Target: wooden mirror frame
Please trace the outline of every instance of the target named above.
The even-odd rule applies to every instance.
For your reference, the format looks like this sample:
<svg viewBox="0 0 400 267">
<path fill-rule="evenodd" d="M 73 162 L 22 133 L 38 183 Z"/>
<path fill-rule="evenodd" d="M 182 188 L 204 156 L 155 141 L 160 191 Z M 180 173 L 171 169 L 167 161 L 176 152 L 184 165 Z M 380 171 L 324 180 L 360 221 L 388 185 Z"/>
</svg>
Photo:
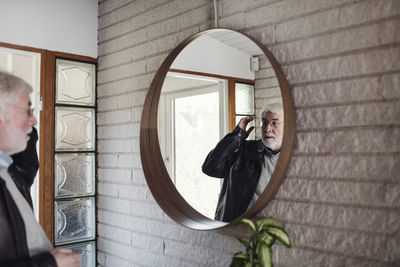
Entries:
<svg viewBox="0 0 400 267">
<path fill-rule="evenodd" d="M 277 192 L 285 177 L 286 172 L 289 165 L 293 148 L 295 136 L 295 115 L 293 101 L 287 80 L 280 66 L 270 51 L 263 47 L 261 43 L 243 33 L 229 29 L 219 28 L 202 31 L 188 38 L 178 45 L 166 58 L 155 75 L 148 91 L 145 101 L 142 113 L 140 132 L 140 150 L 143 169 L 147 183 L 153 196 L 158 204 L 167 215 L 178 223 L 189 228 L 200 230 L 210 230 L 225 227 L 237 223 L 241 218 L 254 216 L 270 202 Z M 270 62 L 276 74 L 281 91 L 284 110 L 284 133 L 281 151 L 277 164 L 269 182 L 264 192 L 251 208 L 239 217 L 230 223 L 213 220 L 201 214 L 188 204 L 178 191 L 169 176 L 162 157 L 158 138 L 157 121 L 158 106 L 162 87 L 166 76 L 174 60 L 187 45 L 201 36 L 215 31 L 229 31 L 236 32 L 247 37 L 256 44 L 264 53 Z"/>
</svg>

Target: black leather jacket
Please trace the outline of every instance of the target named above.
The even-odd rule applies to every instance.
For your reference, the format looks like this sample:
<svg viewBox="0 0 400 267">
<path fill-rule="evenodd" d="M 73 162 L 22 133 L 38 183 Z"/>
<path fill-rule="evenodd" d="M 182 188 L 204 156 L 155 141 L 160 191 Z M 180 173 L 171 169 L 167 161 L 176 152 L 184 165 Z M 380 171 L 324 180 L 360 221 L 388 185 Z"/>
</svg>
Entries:
<svg viewBox="0 0 400 267">
<path fill-rule="evenodd" d="M 224 179 L 217 206 L 215 215 L 215 219 L 228 222 L 232 221 L 240 216 L 246 211 L 255 191 L 260 176 L 264 153 L 258 149 L 262 146 L 262 141 L 245 140 L 248 136 L 246 132 L 237 126 L 232 132 L 226 135 L 208 155 L 202 167 L 202 171 L 206 174 L 210 176 Z"/>
<path fill-rule="evenodd" d="M 30 138 L 27 144 L 27 148 L 23 151 L 16 154 L 12 155 L 13 163 L 9 166 L 8 171 L 10 175 L 17 187 L 21 193 L 29 203 L 31 207 L 33 207 L 30 192 L 30 190 L 39 167 L 39 163 L 37 154 L 36 145 L 38 139 L 38 135 L 37 131 L 33 126 Z"/>
<path fill-rule="evenodd" d="M 41 253 L 32 257 L 29 256 L 29 251 L 27 245 L 26 235 L 24 222 L 14 201 L 6 187 L 4 180 L 0 176 L 0 253 L 0 267 L 56 267 L 57 265 L 53 256 L 48 252 Z"/>
<path fill-rule="evenodd" d="M 26 234 L 24 222 L 18 209 L 6 186 L 5 182 L 0 176 L 0 267 L 56 267 L 57 265 L 53 256 L 48 252 L 41 253 L 32 257 L 29 256 L 29 251 L 27 245 Z M 29 191 L 39 166 L 36 150 L 36 143 L 38 138 L 36 128 L 31 134 L 31 138 L 28 142 L 26 150 L 12 156 L 14 162 L 9 166 L 8 171 L 15 183 L 17 187 L 32 207 L 32 203 Z"/>
</svg>

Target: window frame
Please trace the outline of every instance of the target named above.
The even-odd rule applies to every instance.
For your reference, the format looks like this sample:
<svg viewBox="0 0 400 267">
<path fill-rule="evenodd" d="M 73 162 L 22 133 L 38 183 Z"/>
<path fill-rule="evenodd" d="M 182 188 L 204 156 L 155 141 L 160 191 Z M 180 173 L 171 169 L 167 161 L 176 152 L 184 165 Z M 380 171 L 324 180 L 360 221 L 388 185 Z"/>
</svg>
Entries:
<svg viewBox="0 0 400 267">
<path fill-rule="evenodd" d="M 39 161 L 40 165 L 39 170 L 39 222 L 41 225 L 50 241 L 54 244 L 54 168 L 55 116 L 56 71 L 56 59 L 58 58 L 95 64 L 97 69 L 97 64 L 98 60 L 96 58 L 68 53 L 52 51 L 48 50 L 2 42 L 0 42 L 0 47 L 2 47 L 31 52 L 39 53 L 41 58 L 40 63 L 40 96 L 43 100 L 42 107 L 39 118 L 36 118 L 40 121 L 39 138 Z M 95 192 L 97 192 L 97 162 L 95 163 Z M 95 223 L 97 223 L 97 210 L 95 213 L 96 218 Z M 97 193 L 95 195 L 95 202 L 97 202 Z M 97 113 L 97 104 L 94 112 Z M 97 155 L 97 147 L 94 154 Z"/>
<path fill-rule="evenodd" d="M 195 75 L 215 78 L 227 80 L 228 84 L 228 131 L 232 131 L 235 128 L 236 124 L 236 120 L 235 99 L 235 84 L 238 83 L 242 83 L 251 85 L 255 85 L 255 80 L 245 79 L 236 77 L 220 75 L 193 71 L 189 71 L 171 68 L 168 72 L 173 72 L 189 74 Z"/>
</svg>

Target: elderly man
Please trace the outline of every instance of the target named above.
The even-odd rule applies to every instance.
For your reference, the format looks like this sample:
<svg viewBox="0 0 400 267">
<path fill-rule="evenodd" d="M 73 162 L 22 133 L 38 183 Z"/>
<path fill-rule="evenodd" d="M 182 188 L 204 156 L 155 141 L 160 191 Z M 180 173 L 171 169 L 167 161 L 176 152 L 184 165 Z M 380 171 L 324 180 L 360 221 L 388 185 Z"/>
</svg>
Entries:
<svg viewBox="0 0 400 267">
<path fill-rule="evenodd" d="M 29 94 L 32 90 L 30 86 L 22 80 L 12 75 L 0 71 L 0 226 L 0 266 L 28 266 L 54 266 L 63 267 L 71 266 L 75 267 L 79 266 L 79 262 L 81 255 L 76 253 L 69 249 L 53 248 L 41 227 L 36 220 L 29 203 L 19 190 L 8 172 L 8 168 L 12 163 L 11 155 L 23 151 L 26 147 L 33 127 L 37 122 L 32 110 Z"/>
<path fill-rule="evenodd" d="M 255 127 L 251 127 L 246 131 L 247 124 L 255 118 L 248 116 L 241 119 L 233 131 L 225 136 L 208 155 L 202 167 L 202 171 L 206 174 L 210 176 L 224 179 L 215 214 L 215 219 L 218 220 L 229 222 L 235 219 L 245 212 L 259 197 L 267 186 L 278 160 L 283 138 L 283 106 L 280 104 L 271 104 L 263 109 L 261 116 L 261 124 L 262 138 L 259 140 L 246 140 L 249 134 Z"/>
</svg>

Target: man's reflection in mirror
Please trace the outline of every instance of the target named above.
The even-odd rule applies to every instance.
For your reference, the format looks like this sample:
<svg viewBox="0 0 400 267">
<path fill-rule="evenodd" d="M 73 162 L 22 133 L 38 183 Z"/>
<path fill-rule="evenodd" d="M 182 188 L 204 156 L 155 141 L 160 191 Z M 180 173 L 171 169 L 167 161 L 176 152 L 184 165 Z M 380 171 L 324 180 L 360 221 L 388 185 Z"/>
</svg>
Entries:
<svg viewBox="0 0 400 267">
<path fill-rule="evenodd" d="M 259 197 L 264 191 L 270 179 L 278 160 L 282 143 L 284 124 L 283 108 L 282 104 L 276 103 L 264 107 L 261 116 L 261 139 L 257 140 L 246 140 L 249 134 L 254 128 L 253 126 L 246 130 L 247 124 L 255 118 L 251 117 L 245 117 L 241 119 L 235 129 L 224 137 L 208 155 L 202 167 L 202 171 L 206 174 L 213 177 L 224 179 L 222 188 L 219 197 L 215 217 L 216 220 L 229 222 L 235 219 L 244 213 Z"/>
</svg>

